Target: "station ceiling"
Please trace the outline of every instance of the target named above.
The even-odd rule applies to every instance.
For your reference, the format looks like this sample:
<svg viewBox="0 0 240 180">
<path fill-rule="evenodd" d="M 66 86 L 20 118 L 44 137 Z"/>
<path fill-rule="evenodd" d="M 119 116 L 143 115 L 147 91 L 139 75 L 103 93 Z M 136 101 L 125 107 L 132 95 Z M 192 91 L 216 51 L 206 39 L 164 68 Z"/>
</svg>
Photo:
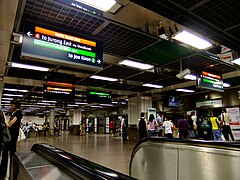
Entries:
<svg viewBox="0 0 240 180">
<path fill-rule="evenodd" d="M 192 48 L 183 46 L 176 42 L 161 39 L 156 35 L 157 25 L 160 20 L 166 26 L 172 26 L 176 23 L 180 30 L 185 29 L 189 29 L 213 41 L 218 44 L 224 45 L 238 52 L 240 47 L 239 22 L 239 10 L 240 4 L 237 0 L 230 3 L 222 0 L 215 2 L 207 0 L 182 1 L 164 0 L 120 0 L 116 1 L 122 6 L 119 10 L 114 13 L 104 12 L 102 17 L 73 7 L 66 3 L 69 1 L 39 0 L 14 0 L 9 4 L 8 0 L 3 0 L 1 6 L 2 7 L 12 6 L 7 10 L 1 10 L 3 15 L 10 15 L 6 20 L 1 19 L 1 25 L 7 28 L 1 31 L 3 35 L 0 39 L 1 42 L 5 42 L 5 36 L 9 44 L 2 43 L 1 58 L 2 69 L 1 71 L 2 81 L 1 79 L 2 98 L 13 98 L 3 95 L 10 93 L 6 89 L 23 89 L 28 90 L 21 99 L 25 109 L 42 101 L 44 85 L 49 77 L 55 80 L 73 77 L 72 82 L 76 90 L 76 102 L 83 102 L 87 99 L 85 93 L 87 89 L 91 89 L 112 92 L 113 100 L 118 102 L 117 106 L 122 106 L 129 96 L 144 95 L 153 97 L 153 100 L 159 99 L 159 95 L 164 96 L 176 88 L 190 88 L 195 90 L 195 82 L 189 82 L 189 80 L 179 79 L 175 76 L 183 69 L 189 68 L 193 74 L 200 68 L 219 73 L 226 77 L 224 81 L 230 83 L 232 88 L 239 86 L 239 66 L 226 63 L 210 57 L 208 53 Z M 26 21 L 38 24 L 74 35 L 82 34 L 96 38 L 103 42 L 103 69 L 94 71 L 86 69 L 67 67 L 63 65 L 56 65 L 30 59 L 23 59 L 21 56 L 21 45 L 15 42 L 13 33 L 23 34 L 24 29 L 24 25 Z M 131 59 L 147 63 L 154 65 L 154 70 L 150 71 L 145 71 L 132 68 L 118 64 L 125 59 Z M 36 65 L 52 69 L 47 72 L 42 72 L 11 67 L 7 64 L 11 62 L 15 62 L 32 65 Z M 119 79 L 115 82 L 90 79 L 91 75 L 97 75 Z M 57 102 L 40 109 L 44 110 L 55 107 L 71 108 L 65 104 Z M 141 86 L 145 83 L 163 85 L 163 89 L 157 89 Z M 88 110 L 92 110 L 89 104 L 76 107 Z M 33 113 L 40 112 L 40 110 L 30 112 Z M 176 92 L 179 96 L 184 93 Z M 2 106 L 8 107 L 2 102 Z"/>
</svg>

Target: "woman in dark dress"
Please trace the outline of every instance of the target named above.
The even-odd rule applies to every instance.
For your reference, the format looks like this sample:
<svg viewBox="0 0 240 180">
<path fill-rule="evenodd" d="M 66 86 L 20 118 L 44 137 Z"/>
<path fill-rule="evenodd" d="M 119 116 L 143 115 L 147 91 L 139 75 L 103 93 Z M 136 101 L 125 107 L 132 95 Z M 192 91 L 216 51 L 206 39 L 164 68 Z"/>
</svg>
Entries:
<svg viewBox="0 0 240 180">
<path fill-rule="evenodd" d="M 0 172 L 1 178 L 7 177 L 6 176 L 8 164 L 8 151 L 10 154 L 10 163 L 11 161 L 13 156 L 16 151 L 16 147 L 18 138 L 20 125 L 22 117 L 22 112 L 20 109 L 21 105 L 20 100 L 13 100 L 11 103 L 11 108 L 12 114 L 11 114 L 9 122 L 7 124 L 11 137 L 11 141 L 6 144 L 6 151 L 3 151 L 2 157 L 2 161 L 0 169 L 1 169 L 1 174 Z"/>
<path fill-rule="evenodd" d="M 139 126 L 138 124 L 139 134 L 139 139 L 142 140 L 142 139 L 147 137 L 147 126 L 144 115 L 146 114 L 142 112 L 140 115 Z"/>
</svg>

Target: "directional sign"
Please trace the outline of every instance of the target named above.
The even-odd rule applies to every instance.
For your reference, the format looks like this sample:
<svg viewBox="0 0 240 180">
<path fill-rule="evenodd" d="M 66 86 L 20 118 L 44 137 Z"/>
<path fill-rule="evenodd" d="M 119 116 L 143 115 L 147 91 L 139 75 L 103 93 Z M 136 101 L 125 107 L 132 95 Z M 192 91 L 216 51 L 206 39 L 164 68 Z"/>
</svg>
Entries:
<svg viewBox="0 0 240 180">
<path fill-rule="evenodd" d="M 57 30 L 51 30 L 47 28 L 41 26 L 35 25 L 29 24 L 31 23 L 26 23 L 24 34 L 23 44 L 22 49 L 21 55 L 24 57 L 34 58 L 34 60 L 39 60 L 47 62 L 45 63 L 57 64 L 79 68 L 89 68 L 98 69 L 103 67 L 103 50 L 102 43 L 91 38 L 87 38 L 83 36 L 77 36 L 70 34 L 64 33 Z"/>
</svg>

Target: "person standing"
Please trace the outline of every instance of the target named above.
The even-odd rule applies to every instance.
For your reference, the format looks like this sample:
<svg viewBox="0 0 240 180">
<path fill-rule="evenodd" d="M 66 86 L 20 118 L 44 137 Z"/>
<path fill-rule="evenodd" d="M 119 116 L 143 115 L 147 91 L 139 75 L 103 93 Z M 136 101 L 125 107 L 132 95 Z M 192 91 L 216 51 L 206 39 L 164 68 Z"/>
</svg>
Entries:
<svg viewBox="0 0 240 180">
<path fill-rule="evenodd" d="M 139 135 L 139 139 L 142 140 L 142 139 L 147 137 L 147 125 L 144 115 L 145 117 L 145 113 L 143 111 L 140 115 L 139 124 L 138 125 Z"/>
<path fill-rule="evenodd" d="M 124 116 L 123 115 L 122 122 L 122 135 L 123 141 L 126 141 L 127 139 L 127 135 L 128 121 L 126 117 Z"/>
<path fill-rule="evenodd" d="M 182 115 L 181 115 L 179 120 L 178 121 L 179 132 L 179 136 L 180 140 L 182 138 L 187 138 L 188 134 L 188 130 L 189 126 L 187 120 L 183 118 L 185 117 Z"/>
<path fill-rule="evenodd" d="M 228 142 L 229 140 L 229 134 L 232 140 L 233 141 L 234 141 L 234 137 L 232 133 L 231 126 L 230 128 L 229 122 L 231 122 L 231 119 L 229 113 L 227 113 L 226 108 L 223 108 L 222 111 L 221 116 L 221 120 L 223 123 L 222 128 L 222 132 L 224 137 Z"/>
<path fill-rule="evenodd" d="M 157 124 L 155 118 L 153 114 L 151 114 L 149 115 L 149 119 L 148 123 L 149 123 L 148 127 L 148 131 L 149 137 L 153 136 L 157 136 L 156 135 Z"/>
<path fill-rule="evenodd" d="M 173 134 L 172 136 L 173 132 L 173 124 L 167 116 L 165 118 L 162 126 L 163 126 L 162 136 L 170 138 L 173 138 Z"/>
<path fill-rule="evenodd" d="M 162 136 L 163 126 L 162 128 L 163 122 L 163 114 L 161 111 L 157 116 L 156 121 L 158 125 L 157 130 L 158 136 Z"/>
<path fill-rule="evenodd" d="M 218 141 L 222 141 L 220 127 L 219 122 L 220 124 L 220 122 L 216 116 L 212 115 L 210 118 L 210 119 L 212 126 L 212 132 L 214 139 L 214 140 Z"/>
<path fill-rule="evenodd" d="M 9 159 L 8 153 L 10 153 L 10 163 L 12 160 L 13 156 L 16 151 L 16 147 L 19 133 L 20 123 L 21 125 L 21 120 L 23 116 L 22 112 L 20 109 L 21 105 L 20 100 L 13 100 L 11 103 L 11 108 L 12 114 L 11 114 L 9 122 L 8 121 L 7 126 L 9 130 L 11 136 L 11 140 L 7 143 L 6 147 L 6 151 L 4 151 L 2 156 L 3 156 L 1 165 L 0 170 L 1 168 L 1 178 L 5 178 L 6 176 L 8 164 L 8 157 Z"/>
</svg>

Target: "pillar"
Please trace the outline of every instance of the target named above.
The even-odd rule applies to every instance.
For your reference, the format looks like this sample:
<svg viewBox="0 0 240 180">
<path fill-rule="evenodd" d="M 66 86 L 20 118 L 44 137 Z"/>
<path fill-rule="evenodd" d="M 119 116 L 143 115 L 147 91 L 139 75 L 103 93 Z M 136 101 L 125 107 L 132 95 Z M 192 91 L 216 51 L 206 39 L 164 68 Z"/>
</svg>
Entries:
<svg viewBox="0 0 240 180">
<path fill-rule="evenodd" d="M 82 118 L 82 113 L 80 109 L 74 109 L 72 119 L 72 126 L 70 126 L 69 133 L 69 134 L 76 135 L 80 135 L 80 122 Z"/>
</svg>

